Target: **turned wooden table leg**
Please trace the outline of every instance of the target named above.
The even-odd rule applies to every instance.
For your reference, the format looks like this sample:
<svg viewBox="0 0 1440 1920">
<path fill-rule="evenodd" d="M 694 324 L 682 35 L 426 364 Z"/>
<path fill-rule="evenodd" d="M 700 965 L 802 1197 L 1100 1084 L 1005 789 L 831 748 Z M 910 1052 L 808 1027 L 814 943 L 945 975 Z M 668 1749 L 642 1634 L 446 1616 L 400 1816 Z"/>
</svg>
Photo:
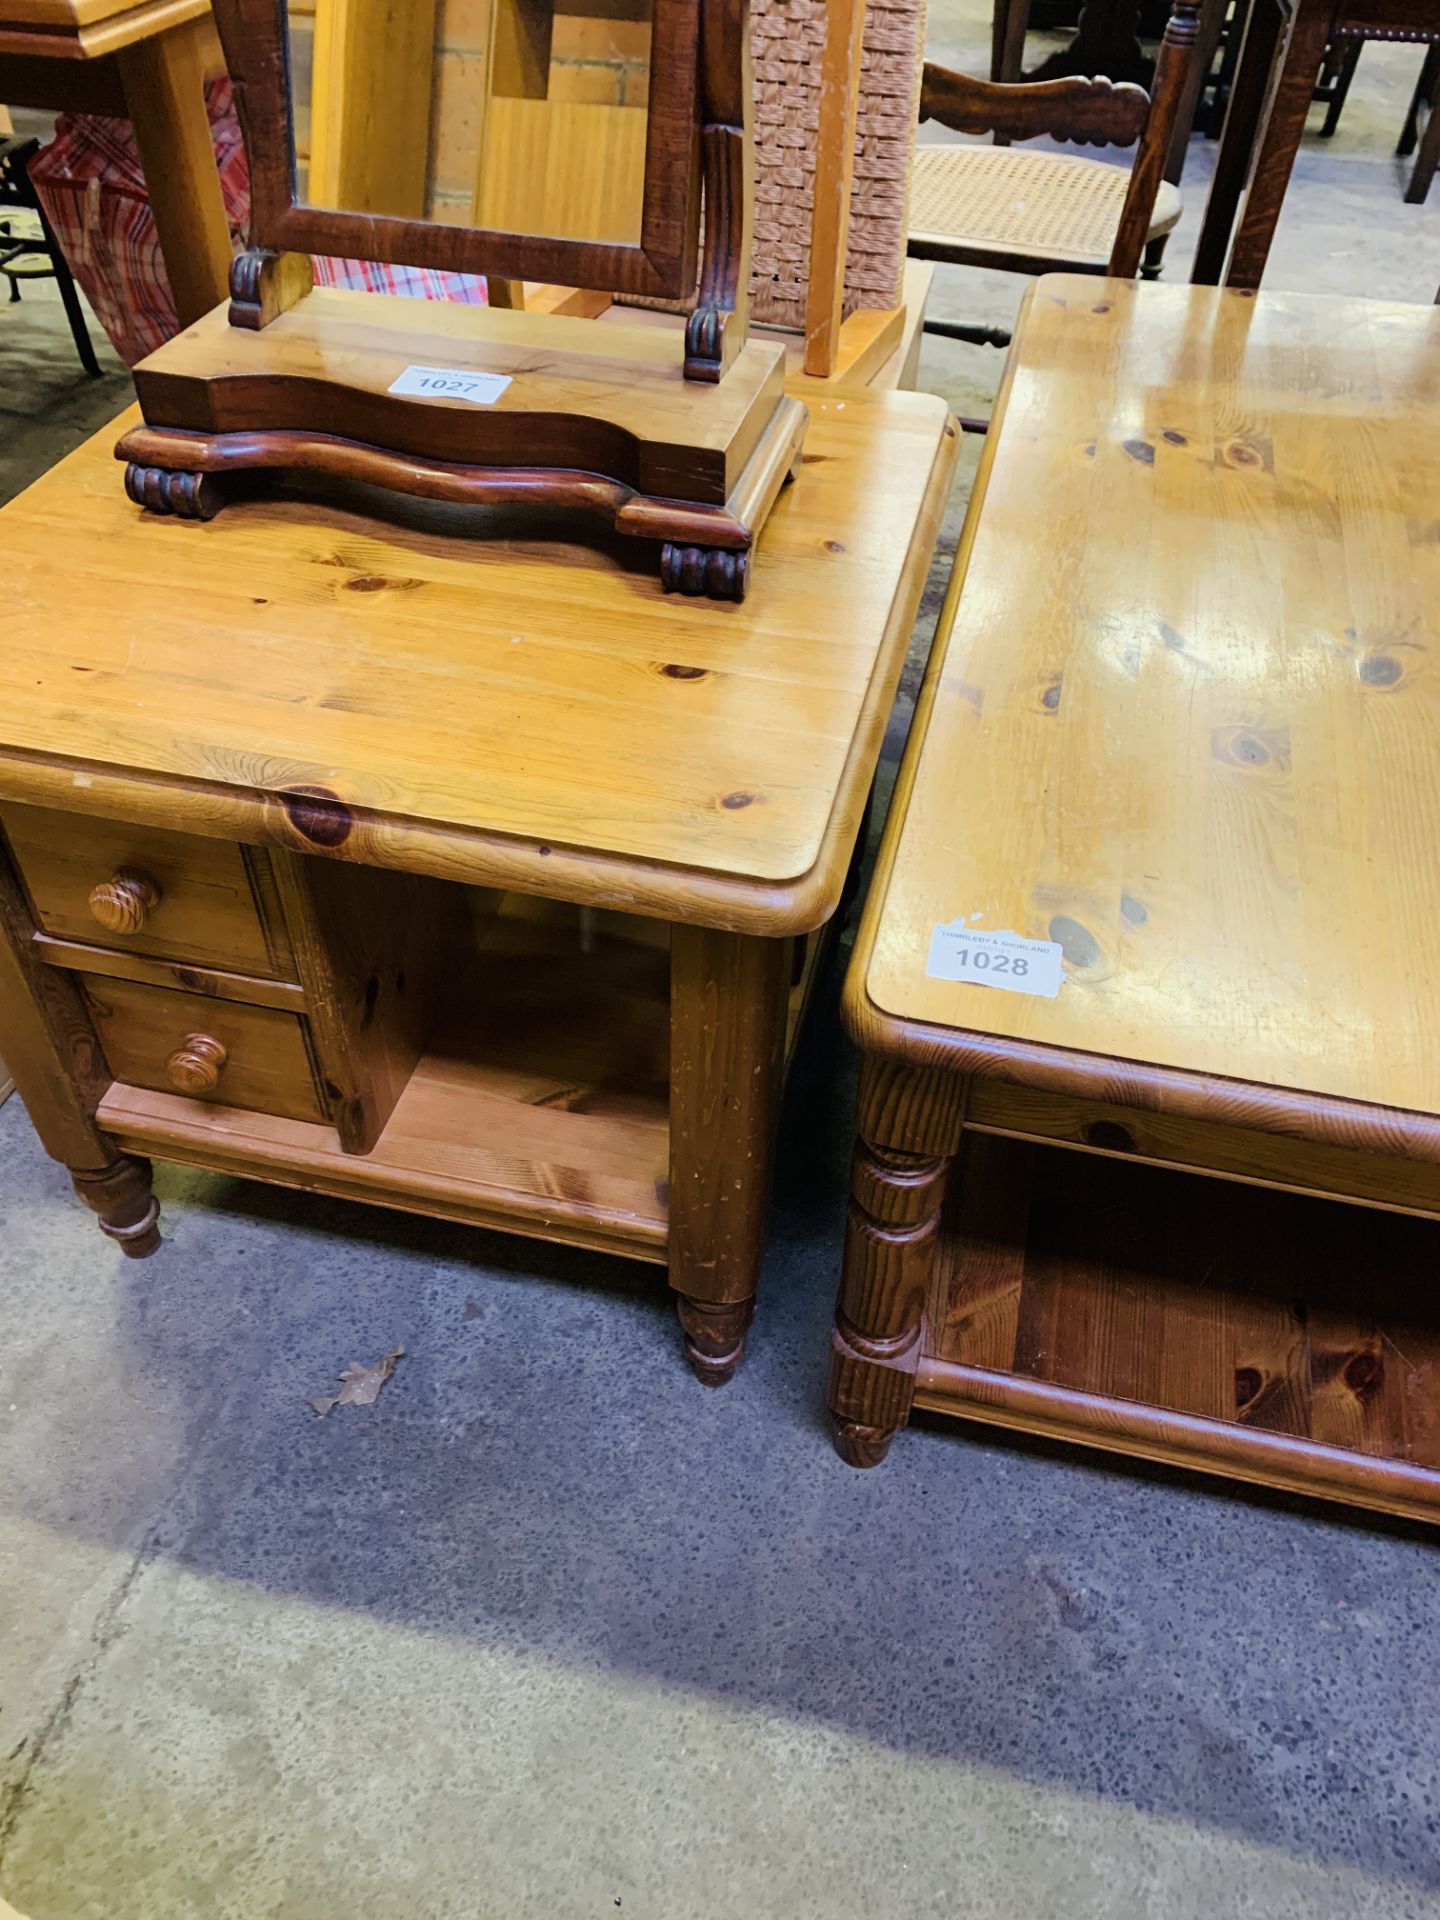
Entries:
<svg viewBox="0 0 1440 1920">
<path fill-rule="evenodd" d="M 151 1194 L 149 1161 L 124 1154 L 94 1122 L 97 1107 L 112 1079 L 82 997 L 70 975 L 35 958 L 31 914 L 0 837 L 0 1029 L 5 1035 L 6 1061 L 37 1134 L 48 1153 L 68 1168 L 77 1193 L 99 1216 L 101 1228 L 132 1258 L 144 1257 L 159 1247 L 158 1206 Z"/>
<path fill-rule="evenodd" d="M 152 1192 L 152 1163 L 138 1156 L 122 1155 L 109 1165 L 97 1170 L 71 1169 L 71 1180 L 77 1194 L 98 1217 L 101 1231 L 118 1243 L 123 1253 L 130 1258 L 143 1258 L 157 1251 L 161 1243 L 159 1228 L 159 1205 Z"/>
<path fill-rule="evenodd" d="M 862 1068 L 850 1208 L 826 1391 L 837 1451 L 853 1467 L 878 1464 L 910 1414 L 948 1174 L 961 1137 L 966 1083 L 961 1076 L 867 1057 Z"/>
<path fill-rule="evenodd" d="M 669 1272 L 689 1362 L 704 1385 L 720 1386 L 730 1379 L 743 1353 L 761 1262 L 774 1140 L 783 1085 L 784 1046 L 790 978 L 790 942 L 676 925 L 672 928 L 671 979 L 670 1237 Z"/>
<path fill-rule="evenodd" d="M 1220 285 L 1264 112 L 1267 92 L 1278 53 L 1281 35 L 1289 21 L 1288 0 L 1253 0 L 1246 15 L 1242 42 L 1226 106 L 1216 166 L 1204 212 L 1191 273 L 1192 284 Z"/>
</svg>

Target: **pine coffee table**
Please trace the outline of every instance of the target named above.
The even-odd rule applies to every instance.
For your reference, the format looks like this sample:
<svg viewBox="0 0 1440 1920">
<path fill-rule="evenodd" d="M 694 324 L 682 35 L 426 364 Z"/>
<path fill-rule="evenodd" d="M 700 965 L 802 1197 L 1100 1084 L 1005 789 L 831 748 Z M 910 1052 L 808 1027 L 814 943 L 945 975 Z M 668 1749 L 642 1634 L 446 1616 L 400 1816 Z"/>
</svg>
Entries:
<svg viewBox="0 0 1440 1920">
<path fill-rule="evenodd" d="M 7 683 L 0 709 L 0 1041 L 39 1136 L 109 1232 L 133 1256 L 159 1244 L 147 1155 L 645 1259 L 669 1269 L 691 1363 L 707 1383 L 727 1379 L 741 1356 L 761 1263 L 772 1144 L 788 1059 L 846 878 L 957 458 L 958 430 L 939 398 L 906 393 L 815 400 L 803 463 L 756 547 L 756 590 L 744 605 L 677 600 L 614 540 L 578 542 L 564 521 L 507 508 L 470 539 L 468 510 L 350 495 L 244 499 L 211 524 L 145 515 L 125 498 L 112 453 L 120 421 L 0 511 Z"/>
<path fill-rule="evenodd" d="M 1036 283 L 1024 310 L 848 978 L 845 1019 L 863 1054 L 853 1192 L 827 1391 L 840 1453 L 857 1467 L 879 1461 L 914 1406 L 1432 1520 L 1440 1515 L 1440 824 L 1440 312 L 1428 308 L 1051 277 Z"/>
</svg>

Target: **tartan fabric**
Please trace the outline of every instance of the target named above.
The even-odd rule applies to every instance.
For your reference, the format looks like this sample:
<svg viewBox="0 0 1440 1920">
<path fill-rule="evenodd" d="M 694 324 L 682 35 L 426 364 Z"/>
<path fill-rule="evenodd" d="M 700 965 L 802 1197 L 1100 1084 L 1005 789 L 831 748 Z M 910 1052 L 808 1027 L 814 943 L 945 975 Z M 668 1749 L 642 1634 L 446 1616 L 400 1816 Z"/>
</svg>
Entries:
<svg viewBox="0 0 1440 1920">
<path fill-rule="evenodd" d="M 87 115 L 64 115 L 57 123 L 55 139 L 35 156 L 28 170 L 73 274 L 120 357 L 131 367 L 180 330 L 131 127 L 124 119 Z M 485 304 L 484 277 L 317 256 L 314 264 L 318 284 L 469 304 Z M 229 78 L 222 76 L 207 83 L 206 95 L 227 222 L 236 248 L 244 246 L 250 212 L 248 169 Z"/>
<path fill-rule="evenodd" d="M 337 257 L 316 256 L 313 260 L 316 284 L 461 304 L 487 304 L 486 283 L 482 276 Z"/>
<path fill-rule="evenodd" d="M 173 301 L 158 243 L 138 154 L 128 120 L 101 116 L 65 114 L 57 123 L 56 138 L 33 159 L 29 173 L 73 273 L 120 357 L 131 366 L 179 331 Z M 243 245 L 249 218 L 248 172 L 228 76 L 207 83 L 206 94 L 227 221 L 236 246 Z"/>
</svg>

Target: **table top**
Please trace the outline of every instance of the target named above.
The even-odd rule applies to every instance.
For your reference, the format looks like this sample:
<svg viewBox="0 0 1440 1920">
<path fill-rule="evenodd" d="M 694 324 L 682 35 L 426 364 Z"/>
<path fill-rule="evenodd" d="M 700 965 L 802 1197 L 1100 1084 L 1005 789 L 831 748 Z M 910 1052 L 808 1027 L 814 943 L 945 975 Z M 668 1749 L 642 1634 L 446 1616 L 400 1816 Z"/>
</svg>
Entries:
<svg viewBox="0 0 1440 1920">
<path fill-rule="evenodd" d="M 813 403 L 800 475 L 780 496 L 758 544 L 747 601 L 737 606 L 664 594 L 651 542 L 585 539 L 572 519 L 510 510 L 483 515 L 375 494 L 373 514 L 339 493 L 236 500 L 210 524 L 146 515 L 127 501 L 112 448 L 131 413 L 63 461 L 0 513 L 0 620 L 10 664 L 0 718 L 0 796 L 528 891 L 744 931 L 788 934 L 821 924 L 837 903 L 953 473 L 959 436 L 942 401 L 928 395 L 887 394 Z M 459 538 L 464 525 L 488 527 L 491 538 Z"/>
<path fill-rule="evenodd" d="M 71 60 L 100 57 L 210 13 L 209 0 L 0 0 L 0 56 L 12 54 Z"/>
<path fill-rule="evenodd" d="M 942 640 L 907 756 L 849 985 L 849 1017 L 865 1044 L 966 1061 L 971 1068 L 1058 1087 L 1060 1051 L 1270 1089 L 1432 1115 L 1440 1110 L 1440 1008 L 1434 940 L 1440 897 L 1440 310 L 1412 306 L 1048 276 L 1030 291 L 967 524 L 948 646 Z M 1061 944 L 1064 972 L 1054 997 L 931 977 L 933 930 L 960 923 Z"/>
</svg>

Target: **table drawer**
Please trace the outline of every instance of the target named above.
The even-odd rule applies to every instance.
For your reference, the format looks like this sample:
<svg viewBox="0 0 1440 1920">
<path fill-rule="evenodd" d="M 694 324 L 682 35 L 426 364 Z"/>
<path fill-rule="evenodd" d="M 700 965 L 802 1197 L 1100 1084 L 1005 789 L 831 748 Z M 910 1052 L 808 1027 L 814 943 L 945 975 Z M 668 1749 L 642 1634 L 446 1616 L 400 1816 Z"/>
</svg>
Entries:
<svg viewBox="0 0 1440 1920">
<path fill-rule="evenodd" d="M 294 978 L 293 967 L 266 855 L 229 842 L 20 805 L 0 807 L 0 819 L 40 928 L 58 937 L 170 960 L 209 964 L 239 973 Z"/>
<path fill-rule="evenodd" d="M 1334 1197 L 1397 1210 L 1440 1216 L 1440 1164 L 1319 1143 L 1219 1122 L 1126 1107 L 976 1076 L 971 1081 L 964 1121 L 968 1129 L 1072 1147 L 1303 1193 Z"/>
<path fill-rule="evenodd" d="M 306 1021 L 293 1014 L 115 979 L 90 977 L 83 988 L 112 1074 L 126 1084 L 289 1118 L 323 1122 L 330 1118 L 319 1092 Z"/>
</svg>

